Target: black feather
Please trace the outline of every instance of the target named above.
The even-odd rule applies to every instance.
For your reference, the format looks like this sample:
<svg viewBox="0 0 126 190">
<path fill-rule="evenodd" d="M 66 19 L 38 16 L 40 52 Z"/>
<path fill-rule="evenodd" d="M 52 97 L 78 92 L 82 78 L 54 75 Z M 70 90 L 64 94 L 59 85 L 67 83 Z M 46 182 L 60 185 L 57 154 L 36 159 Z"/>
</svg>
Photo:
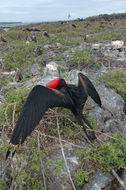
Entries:
<svg viewBox="0 0 126 190">
<path fill-rule="evenodd" d="M 81 73 L 79 73 L 78 76 L 79 78 L 78 87 L 81 91 L 82 93 L 83 91 L 82 96 L 82 97 L 85 96 L 84 99 L 85 101 L 86 97 L 86 93 L 88 95 L 101 107 L 102 104 L 101 101 L 100 97 L 94 86 L 91 82 L 86 76 Z"/>
<path fill-rule="evenodd" d="M 99 96 L 95 88 L 91 82 L 86 76 L 79 72 L 78 76 L 79 80 L 78 81 L 78 86 L 77 86 L 70 84 L 66 84 L 64 80 L 62 79 L 61 78 L 59 84 L 56 89 L 50 89 L 46 87 L 38 85 L 33 88 L 29 94 L 24 104 L 16 124 L 13 131 L 10 141 L 10 143 L 16 145 L 21 143 L 22 144 L 25 140 L 31 133 L 39 123 L 46 110 L 49 108 L 60 107 L 62 107 L 70 109 L 76 118 L 79 124 L 82 125 L 87 136 L 89 139 L 89 136 L 84 126 L 83 122 L 85 122 L 91 129 L 92 127 L 91 126 L 82 114 L 83 107 L 87 99 L 88 95 L 100 106 L 101 106 L 101 101 Z M 10 150 L 8 150 L 6 156 L 6 160 L 10 154 Z"/>
</svg>

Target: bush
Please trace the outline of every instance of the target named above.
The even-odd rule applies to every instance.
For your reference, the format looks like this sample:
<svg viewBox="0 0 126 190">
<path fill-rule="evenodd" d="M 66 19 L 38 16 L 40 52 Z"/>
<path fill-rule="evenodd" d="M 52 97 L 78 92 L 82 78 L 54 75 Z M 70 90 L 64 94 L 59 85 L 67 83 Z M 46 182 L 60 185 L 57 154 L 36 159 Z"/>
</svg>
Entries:
<svg viewBox="0 0 126 190">
<path fill-rule="evenodd" d="M 90 49 L 88 48 L 84 48 L 84 50 L 77 49 L 71 50 L 69 52 L 70 57 L 69 62 L 73 64 L 74 65 L 78 65 L 76 64 L 80 65 L 84 65 L 86 66 L 90 64 L 91 64 L 92 60 L 92 55 L 90 53 Z"/>
<path fill-rule="evenodd" d="M 10 50 L 7 54 L 4 59 L 6 69 L 10 71 L 12 70 L 16 70 L 16 68 L 20 68 L 25 66 L 26 67 L 28 65 L 30 65 L 34 63 L 34 57 L 32 53 L 33 52 L 35 48 L 33 44 L 31 43 L 30 45 L 26 46 L 19 46 L 18 48 Z"/>
<path fill-rule="evenodd" d="M 106 74 L 100 77 L 100 80 L 103 81 L 108 88 L 114 88 L 124 99 L 126 102 L 126 74 L 123 70 L 119 69 L 117 70 L 116 70 L 108 74 Z"/>
<path fill-rule="evenodd" d="M 1 106 L 0 107 L 0 116 L 1 114 L 0 121 L 0 125 L 4 123 L 6 120 L 7 119 L 10 121 L 11 121 L 13 116 L 14 105 L 15 103 L 15 117 L 16 119 L 19 114 L 25 99 L 28 94 L 29 90 L 25 88 L 24 89 L 14 90 L 13 90 L 10 92 L 6 94 L 6 104 L 4 104 Z M 5 111 L 7 115 L 6 116 L 7 117 L 6 119 L 5 116 Z"/>
</svg>

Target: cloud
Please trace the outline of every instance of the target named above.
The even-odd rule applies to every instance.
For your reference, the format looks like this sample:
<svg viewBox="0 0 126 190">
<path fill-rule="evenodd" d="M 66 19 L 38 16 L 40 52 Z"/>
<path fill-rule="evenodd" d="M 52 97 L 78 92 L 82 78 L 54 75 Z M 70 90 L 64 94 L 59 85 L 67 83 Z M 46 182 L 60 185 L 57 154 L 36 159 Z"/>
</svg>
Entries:
<svg viewBox="0 0 126 190">
<path fill-rule="evenodd" d="M 0 0 L 0 21 L 9 21 L 7 20 L 14 21 L 21 21 L 28 22 L 37 21 L 62 20 L 67 19 L 67 16 L 70 11 L 71 17 L 72 19 L 80 17 L 86 17 L 101 14 L 108 13 L 123 12 L 124 8 L 125 6 L 126 8 L 126 0 L 90 0 L 86 1 L 80 0 L 21 0 Z"/>
</svg>

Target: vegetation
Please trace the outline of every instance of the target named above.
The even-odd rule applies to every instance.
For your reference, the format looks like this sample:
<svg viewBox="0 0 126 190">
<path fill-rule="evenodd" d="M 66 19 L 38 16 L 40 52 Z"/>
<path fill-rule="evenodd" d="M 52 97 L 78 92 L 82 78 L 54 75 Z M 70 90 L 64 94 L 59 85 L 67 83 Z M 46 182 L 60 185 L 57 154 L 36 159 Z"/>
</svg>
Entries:
<svg viewBox="0 0 126 190">
<path fill-rule="evenodd" d="M 120 133 L 116 133 L 111 136 L 113 137 L 109 139 L 111 140 L 102 144 L 98 144 L 98 145 L 95 144 L 91 147 L 84 150 L 78 151 L 78 156 L 82 158 L 88 162 L 90 162 L 94 164 L 101 169 L 105 171 L 110 171 L 112 167 L 113 168 L 120 169 L 125 167 L 125 163 L 126 147 L 126 141 L 122 139 L 122 134 Z"/>
<path fill-rule="evenodd" d="M 0 130 L 1 134 L 0 143 L 0 161 L 5 163 L 5 153 L 10 147 L 12 152 L 16 149 L 8 143 L 8 142 L 13 126 L 20 112 L 22 106 L 30 90 L 21 86 L 23 82 L 33 77 L 27 70 L 32 64 L 37 63 L 41 66 L 40 73 L 43 74 L 43 68 L 50 60 L 59 61 L 59 69 L 63 72 L 62 76 L 67 78 L 69 74 L 65 67 L 60 66 L 60 61 L 65 63 L 67 62 L 69 66 L 82 68 L 91 66 L 93 62 L 95 67 L 99 69 L 101 64 L 98 62 L 94 63 L 93 55 L 88 45 L 95 42 L 104 42 L 114 40 L 120 40 L 124 37 L 126 37 L 125 29 L 126 19 L 126 14 L 120 14 L 106 15 L 107 14 L 96 17 L 91 17 L 82 21 L 78 20 L 61 23 L 60 22 L 50 23 L 44 23 L 37 25 L 30 25 L 26 27 L 37 27 L 42 32 L 35 32 L 36 42 L 31 40 L 27 43 L 27 39 L 32 33 L 22 30 L 27 26 L 22 26 L 9 29 L 7 32 L 1 30 L 0 32 L 7 41 L 7 43 L 0 41 L 0 72 L 2 67 L 2 62 L 5 67 L 4 69 L 10 71 L 15 70 L 19 68 L 23 69 L 23 75 L 26 75 L 19 84 L 19 89 L 12 90 L 13 87 L 9 88 L 8 82 L 13 80 L 12 76 L 0 78 L 0 90 L 5 96 L 6 100 L 5 104 L 0 105 Z M 43 179 L 43 174 L 42 172 L 45 167 L 53 168 L 55 174 L 57 178 L 62 170 L 64 162 L 59 158 L 52 160 L 49 156 L 50 150 L 55 141 L 55 135 L 58 139 L 56 123 L 56 120 L 53 113 L 50 118 L 45 115 L 41 129 L 37 128 L 32 132 L 31 137 L 26 139 L 25 143 L 21 147 L 16 148 L 17 154 L 15 156 L 14 163 L 10 157 L 7 163 L 7 167 L 4 172 L 3 178 L 0 179 L 0 189 L 10 189 L 10 184 L 14 183 L 16 189 L 29 190 L 44 190 Z M 99 168 L 104 171 L 110 171 L 112 167 L 117 170 L 125 167 L 126 142 L 122 140 L 122 134 L 116 132 L 110 139 L 103 143 L 99 144 L 95 142 L 85 148 L 77 151 L 77 155 L 80 157 L 81 165 L 71 177 L 79 190 L 88 181 L 96 169 Z M 82 145 L 83 135 L 81 127 L 75 123 L 74 124 L 68 119 L 71 118 L 70 112 L 65 109 L 62 109 L 61 116 L 59 116 L 60 132 L 64 140 Z M 124 99 L 126 102 L 126 73 L 120 69 L 101 76 L 100 81 L 105 83 L 108 88 L 114 88 Z M 88 117 L 87 113 L 84 113 L 95 131 L 97 128 L 97 124 L 95 120 Z M 54 140 L 48 137 L 41 137 L 37 136 L 37 130 L 48 136 L 53 136 Z M 47 31 L 51 37 L 49 38 L 42 35 L 43 31 Z M 83 49 L 80 49 L 79 45 L 84 42 L 87 46 Z M 90 26 L 86 25 L 89 21 L 92 22 Z M 72 27 L 73 22 L 76 26 L 76 28 Z M 64 56 L 65 52 L 69 56 Z M 44 160 L 44 165 L 40 162 Z M 51 181 L 53 179 L 48 179 L 45 173 L 46 178 Z"/>
<path fill-rule="evenodd" d="M 106 74 L 100 77 L 100 80 L 102 80 L 108 88 L 114 88 L 124 99 L 126 102 L 126 74 L 123 70 L 119 69 L 117 70 L 115 70 L 115 71 L 108 74 Z"/>
<path fill-rule="evenodd" d="M 10 71 L 13 70 L 15 70 L 17 68 L 21 68 L 27 66 L 25 65 L 30 65 L 34 63 L 34 59 L 33 52 L 35 48 L 36 47 L 32 44 L 28 45 L 30 46 L 20 46 L 15 49 L 10 50 L 6 55 L 4 59 L 6 69 Z"/>
<path fill-rule="evenodd" d="M 74 176 L 76 185 L 79 186 L 83 186 L 86 181 L 87 183 L 89 179 L 89 175 L 88 172 L 87 172 L 82 169 L 78 169 L 75 173 Z"/>
<path fill-rule="evenodd" d="M 16 90 L 12 90 L 11 92 L 6 93 L 6 104 L 4 104 L 1 106 L 0 107 L 0 116 L 1 114 L 0 120 L 0 124 L 1 126 L 4 122 L 8 120 L 8 121 L 12 121 L 13 114 L 13 110 L 15 113 L 15 117 L 16 119 L 19 114 L 23 103 L 25 99 L 28 94 L 29 90 L 27 88 L 23 88 L 23 89 Z"/>
<path fill-rule="evenodd" d="M 72 48 L 69 52 L 70 57 L 69 62 L 73 64 L 71 65 L 75 65 L 78 64 L 79 67 L 81 65 L 86 66 L 92 63 L 92 56 L 90 52 L 91 50 L 88 48 L 84 48 L 84 50 L 77 49 L 73 49 L 72 51 Z"/>
<path fill-rule="evenodd" d="M 110 141 L 105 142 L 102 144 L 93 144 L 92 147 L 86 148 L 88 149 L 78 150 L 77 153 L 80 158 L 82 163 L 86 163 L 83 165 L 88 165 L 86 166 L 92 165 L 92 169 L 93 167 L 96 171 L 96 168 L 99 168 L 104 171 L 111 171 L 112 167 L 113 168 L 117 170 L 124 168 L 125 166 L 126 156 L 125 158 L 126 152 L 126 141 L 122 139 L 122 134 L 120 133 L 116 133 L 111 136 Z M 87 171 L 85 171 L 85 167 L 84 169 L 80 169 L 76 171 L 75 176 L 75 181 L 78 186 L 82 186 L 90 177 L 91 173 L 95 170 L 88 168 L 88 169 L 86 168 Z"/>
</svg>

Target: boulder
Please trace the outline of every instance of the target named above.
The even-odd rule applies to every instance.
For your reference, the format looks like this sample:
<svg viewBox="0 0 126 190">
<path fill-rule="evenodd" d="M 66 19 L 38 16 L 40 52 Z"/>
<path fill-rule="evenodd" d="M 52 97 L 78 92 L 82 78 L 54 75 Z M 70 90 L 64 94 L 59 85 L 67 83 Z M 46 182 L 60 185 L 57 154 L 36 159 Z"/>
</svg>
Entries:
<svg viewBox="0 0 126 190">
<path fill-rule="evenodd" d="M 114 177 L 108 172 L 102 172 L 101 170 L 97 170 L 93 177 L 92 178 L 88 183 L 84 185 L 82 190 L 104 190 L 102 189 L 107 190 L 111 190 L 112 186 L 112 181 L 113 183 Z"/>
</svg>

